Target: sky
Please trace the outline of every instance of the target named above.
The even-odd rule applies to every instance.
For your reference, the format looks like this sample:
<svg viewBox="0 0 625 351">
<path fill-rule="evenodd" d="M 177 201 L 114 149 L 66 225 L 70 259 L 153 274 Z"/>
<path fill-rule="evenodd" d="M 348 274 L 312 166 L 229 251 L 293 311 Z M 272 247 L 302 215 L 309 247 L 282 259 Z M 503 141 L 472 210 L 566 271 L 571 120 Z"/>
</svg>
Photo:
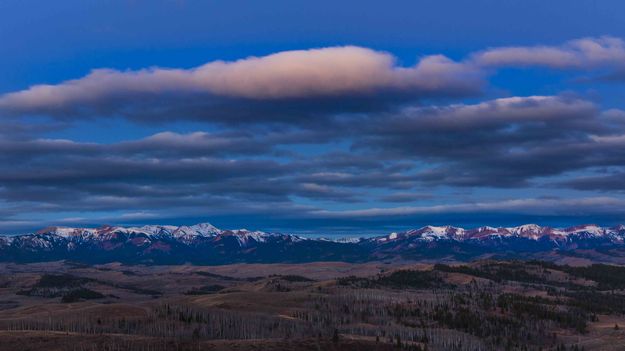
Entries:
<svg viewBox="0 0 625 351">
<path fill-rule="evenodd" d="M 57 1 L 5 0 L 0 3 L 0 234 L 25 233 L 52 225 L 75 226 L 212 223 L 217 226 L 316 235 L 370 235 L 429 225 L 511 226 L 529 223 L 560 227 L 586 223 L 612 225 L 625 222 L 625 49 L 624 2 L 616 0 L 531 0 L 311 1 L 73 0 Z"/>
</svg>

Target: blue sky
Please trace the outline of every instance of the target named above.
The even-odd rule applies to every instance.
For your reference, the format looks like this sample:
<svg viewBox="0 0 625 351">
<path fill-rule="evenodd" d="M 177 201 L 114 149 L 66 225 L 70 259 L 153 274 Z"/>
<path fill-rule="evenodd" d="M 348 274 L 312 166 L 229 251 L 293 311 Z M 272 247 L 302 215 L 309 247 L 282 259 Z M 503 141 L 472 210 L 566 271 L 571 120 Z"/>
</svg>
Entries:
<svg viewBox="0 0 625 351">
<path fill-rule="evenodd" d="M 515 225 L 530 222 L 557 227 L 589 222 L 609 225 L 625 221 L 625 154 L 625 49 L 624 4 L 619 1 L 377 1 L 68 1 L 5 1 L 0 5 L 0 233 L 26 232 L 50 225 L 80 225 L 212 222 L 218 226 L 319 234 L 378 233 L 430 224 L 477 225 Z"/>
</svg>

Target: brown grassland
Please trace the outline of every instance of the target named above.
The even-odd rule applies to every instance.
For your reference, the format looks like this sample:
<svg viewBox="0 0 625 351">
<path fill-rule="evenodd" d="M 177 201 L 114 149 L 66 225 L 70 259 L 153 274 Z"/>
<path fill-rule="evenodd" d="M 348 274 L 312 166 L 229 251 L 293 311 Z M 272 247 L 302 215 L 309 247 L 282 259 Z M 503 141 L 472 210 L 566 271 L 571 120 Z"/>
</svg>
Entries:
<svg viewBox="0 0 625 351">
<path fill-rule="evenodd" d="M 464 265 L 398 264 L 373 263 L 361 264 L 326 262 L 303 264 L 242 264 L 219 266 L 127 266 L 119 264 L 91 265 L 69 262 L 0 265 L 0 350 L 329 350 L 625 350 L 625 276 L 607 266 L 585 270 L 570 266 L 558 266 L 542 262 L 505 262 L 481 261 Z"/>
</svg>

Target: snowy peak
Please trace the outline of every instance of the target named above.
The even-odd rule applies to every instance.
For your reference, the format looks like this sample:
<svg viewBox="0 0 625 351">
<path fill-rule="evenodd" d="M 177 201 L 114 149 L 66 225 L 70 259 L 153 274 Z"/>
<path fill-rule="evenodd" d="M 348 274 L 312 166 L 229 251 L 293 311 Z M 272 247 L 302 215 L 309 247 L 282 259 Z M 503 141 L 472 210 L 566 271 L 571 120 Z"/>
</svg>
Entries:
<svg viewBox="0 0 625 351">
<path fill-rule="evenodd" d="M 140 233 L 148 235 L 169 235 L 179 227 L 174 226 L 164 225 L 146 225 L 146 226 L 135 228 L 134 227 L 128 228 L 124 228 L 118 227 L 117 230 L 121 232 L 129 233 Z"/>
<path fill-rule="evenodd" d="M 235 238 L 241 247 L 245 247 L 253 244 L 262 243 L 266 242 L 271 236 L 275 236 L 277 235 L 259 231 L 250 231 L 246 229 L 238 229 L 234 230 L 230 230 L 222 231 L 221 235 Z M 283 237 L 291 237 L 286 235 Z"/>
<path fill-rule="evenodd" d="M 209 223 L 201 223 L 191 226 L 152 225 L 137 227 L 127 227 L 105 226 L 97 228 L 88 228 L 56 227 L 48 227 L 38 231 L 34 234 L 43 235 L 52 235 L 70 239 L 74 238 L 97 237 L 108 236 L 112 234 L 143 235 L 150 237 L 176 237 L 176 238 L 188 236 L 215 236 L 222 231 Z"/>
<path fill-rule="evenodd" d="M 506 229 L 510 232 L 515 235 L 522 235 L 528 233 L 534 234 L 543 232 L 545 228 L 542 227 L 535 224 L 525 224 L 527 225 L 522 225 L 517 227 L 507 228 Z"/>
<path fill-rule="evenodd" d="M 191 238 L 196 237 L 209 237 L 217 235 L 222 233 L 222 231 L 209 223 L 202 223 L 191 226 L 181 226 L 176 228 L 171 231 L 172 236 L 180 238 L 181 237 Z"/>
<path fill-rule="evenodd" d="M 546 237 L 553 238 L 566 236 L 566 232 L 561 230 L 555 229 L 548 227 L 542 227 L 538 225 L 534 224 L 527 224 L 516 227 L 506 228 L 510 236 L 526 238 L 534 240 L 538 240 L 542 237 Z"/>
<path fill-rule="evenodd" d="M 60 227 L 48 227 L 43 229 L 36 232 L 36 234 L 43 235 L 53 235 L 65 238 L 72 238 L 89 236 L 94 234 L 98 231 L 96 229 L 88 228 L 82 228 Z"/>
<path fill-rule="evenodd" d="M 441 240 L 446 240 L 454 238 L 458 231 L 457 230 L 458 228 L 447 226 L 426 226 L 412 232 L 412 235 L 416 235 L 422 240 L 430 241 Z"/>
<path fill-rule="evenodd" d="M 586 224 L 588 225 L 583 225 L 571 227 L 566 229 L 565 231 L 570 234 L 584 234 L 596 236 L 603 236 L 606 232 L 607 230 L 603 228 L 593 224 Z"/>
<path fill-rule="evenodd" d="M 526 224 L 514 227 L 500 227 L 484 226 L 470 229 L 448 226 L 428 226 L 399 233 L 392 233 L 390 236 L 380 237 L 382 241 L 408 238 L 426 241 L 443 240 L 455 240 L 459 241 L 474 240 L 486 240 L 508 238 L 520 238 L 534 240 L 538 240 L 545 238 L 552 240 L 567 240 L 573 237 L 586 238 L 608 238 L 621 237 L 625 236 L 625 226 L 621 225 L 610 228 L 606 228 L 591 224 L 587 225 L 583 225 L 560 229 L 549 227 L 543 227 L 536 224 Z"/>
</svg>

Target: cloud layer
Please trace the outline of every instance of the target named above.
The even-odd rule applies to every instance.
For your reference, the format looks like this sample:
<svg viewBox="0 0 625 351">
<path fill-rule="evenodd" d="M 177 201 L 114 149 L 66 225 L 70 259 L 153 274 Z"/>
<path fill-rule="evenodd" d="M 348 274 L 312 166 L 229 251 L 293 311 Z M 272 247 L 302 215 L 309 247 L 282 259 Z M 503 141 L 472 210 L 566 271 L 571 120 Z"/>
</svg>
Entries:
<svg viewBox="0 0 625 351">
<path fill-rule="evenodd" d="M 354 46 L 292 51 L 228 62 L 216 61 L 191 69 L 150 68 L 137 71 L 95 70 L 85 77 L 50 85 L 40 85 L 0 95 L 0 229 L 17 230 L 39 226 L 37 222 L 78 223 L 109 221 L 139 223 L 183 218 L 230 217 L 249 225 L 268 219 L 297 223 L 300 227 L 320 226 L 320 220 L 339 227 L 381 221 L 389 225 L 398 220 L 437 218 L 441 220 L 494 215 L 513 220 L 535 216 L 562 218 L 574 212 L 580 219 L 600 217 L 614 219 L 625 209 L 625 111 L 619 106 L 603 107 L 598 99 L 561 87 L 567 93 L 524 96 L 496 93 L 489 87 L 489 75 L 504 67 L 552 69 L 574 71 L 566 76 L 567 85 L 577 72 L 602 76 L 624 69 L 625 45 L 621 39 L 606 37 L 578 39 L 556 46 L 503 47 L 481 50 L 457 62 L 442 55 L 423 56 L 413 66 L 401 66 L 392 54 Z M 120 119 L 138 131 L 121 142 L 97 135 L 99 121 Z M 62 131 L 80 124 L 86 133 L 79 141 L 59 136 Z M 159 132 L 145 133 L 145 122 L 159 121 Z M 189 121 L 202 122 L 184 127 Z"/>
</svg>

